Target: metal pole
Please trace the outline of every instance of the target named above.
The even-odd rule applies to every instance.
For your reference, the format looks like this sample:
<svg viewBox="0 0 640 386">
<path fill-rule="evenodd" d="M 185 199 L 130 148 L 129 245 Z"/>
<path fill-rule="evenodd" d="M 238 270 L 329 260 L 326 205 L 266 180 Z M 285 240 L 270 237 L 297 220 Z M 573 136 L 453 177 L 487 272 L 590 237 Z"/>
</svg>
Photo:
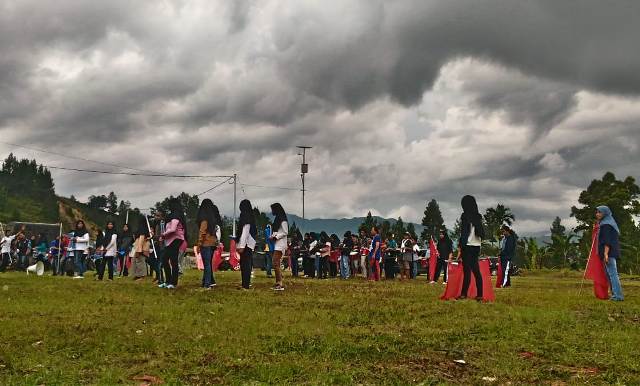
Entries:
<svg viewBox="0 0 640 386">
<path fill-rule="evenodd" d="M 236 214 L 237 202 L 236 204 L 237 196 L 237 174 L 234 174 L 233 177 L 234 190 L 233 199 L 233 238 L 235 241 L 236 235 Z"/>
<path fill-rule="evenodd" d="M 62 239 L 63 225 L 61 221 L 60 225 L 59 234 L 58 247 L 56 263 L 56 267 L 54 268 L 56 271 L 56 275 L 60 270 L 59 271 L 60 265 L 60 260 L 62 252 Z"/>
<path fill-rule="evenodd" d="M 153 238 L 152 236 L 151 238 L 152 229 L 151 231 L 149 220 L 147 215 L 144 215 L 146 222 L 149 234 L 150 234 L 150 239 L 152 247 L 153 252 L 156 259 L 159 259 L 159 257 L 156 251 L 155 244 Z M 125 257 L 125 263 L 126 261 L 126 255 Z"/>
<path fill-rule="evenodd" d="M 129 210 L 127 210 L 125 222 L 125 224 L 128 224 L 129 222 Z"/>
</svg>

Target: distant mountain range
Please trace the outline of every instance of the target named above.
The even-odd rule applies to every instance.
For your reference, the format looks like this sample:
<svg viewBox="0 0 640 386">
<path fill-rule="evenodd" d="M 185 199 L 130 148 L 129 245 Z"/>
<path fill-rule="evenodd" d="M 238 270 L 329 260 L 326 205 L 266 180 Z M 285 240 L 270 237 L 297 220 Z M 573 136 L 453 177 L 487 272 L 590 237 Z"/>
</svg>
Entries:
<svg viewBox="0 0 640 386">
<path fill-rule="evenodd" d="M 356 232 L 361 223 L 365 221 L 365 217 L 361 217 L 334 219 L 322 219 L 318 218 L 310 219 L 305 219 L 293 214 L 288 214 L 289 221 L 291 224 L 296 223 L 294 224 L 304 232 L 319 232 L 324 231 L 330 234 L 334 233 L 341 237 L 347 231 Z M 392 226 L 396 223 L 397 219 L 385 219 L 381 217 L 375 216 L 374 217 L 380 225 L 385 220 L 389 221 Z M 418 235 L 422 232 L 424 228 L 422 225 L 414 223 L 415 230 Z M 409 224 L 405 221 L 405 227 Z"/>
</svg>

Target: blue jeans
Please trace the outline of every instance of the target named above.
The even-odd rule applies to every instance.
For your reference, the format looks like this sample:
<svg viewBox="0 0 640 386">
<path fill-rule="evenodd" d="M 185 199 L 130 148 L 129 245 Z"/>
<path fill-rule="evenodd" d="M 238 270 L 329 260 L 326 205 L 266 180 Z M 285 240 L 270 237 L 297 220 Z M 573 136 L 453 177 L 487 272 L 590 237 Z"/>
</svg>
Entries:
<svg viewBox="0 0 640 386">
<path fill-rule="evenodd" d="M 341 277 L 344 279 L 348 279 L 350 276 L 350 256 L 348 255 L 343 255 L 342 254 L 340 263 L 341 265 Z"/>
<path fill-rule="evenodd" d="M 410 275 L 411 279 L 415 279 L 417 277 L 418 273 L 418 263 L 417 261 L 413 261 L 410 265 Z"/>
<path fill-rule="evenodd" d="M 272 277 L 272 258 L 273 252 L 269 251 L 265 253 L 265 259 L 266 259 L 265 263 L 266 275 L 270 277 L 271 275 Z"/>
<path fill-rule="evenodd" d="M 621 285 L 618 274 L 616 258 L 609 257 L 608 261 L 609 262 L 605 264 L 607 277 L 609 282 L 612 293 L 611 300 L 624 300 Z"/>
<path fill-rule="evenodd" d="M 85 258 L 83 251 L 74 251 L 75 266 L 76 272 L 79 276 L 83 276 L 86 271 L 86 267 Z"/>
<path fill-rule="evenodd" d="M 202 287 L 206 288 L 210 287 L 213 283 L 212 284 L 213 274 L 212 265 L 213 247 L 201 247 L 201 255 L 204 267 L 202 282 Z"/>
</svg>

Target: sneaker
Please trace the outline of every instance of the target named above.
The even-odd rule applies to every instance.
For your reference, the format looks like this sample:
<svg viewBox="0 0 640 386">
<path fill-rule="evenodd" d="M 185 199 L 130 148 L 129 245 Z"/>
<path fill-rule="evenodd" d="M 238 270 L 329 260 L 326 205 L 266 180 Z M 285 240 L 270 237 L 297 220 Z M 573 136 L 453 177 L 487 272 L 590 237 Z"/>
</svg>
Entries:
<svg viewBox="0 0 640 386">
<path fill-rule="evenodd" d="M 272 288 L 275 291 L 284 291 L 285 288 L 284 287 L 280 285 L 277 285 Z"/>
<path fill-rule="evenodd" d="M 174 289 L 175 287 L 176 286 L 170 284 L 168 285 L 164 288 L 170 289 Z"/>
<path fill-rule="evenodd" d="M 436 282 L 434 281 L 430 281 L 429 285 L 430 284 L 436 284 Z"/>
<path fill-rule="evenodd" d="M 162 283 L 158 285 L 158 288 L 167 288 L 167 285 L 164 283 Z"/>
<path fill-rule="evenodd" d="M 77 275 L 72 278 L 76 279 L 84 279 L 84 277 L 82 276 Z"/>
<path fill-rule="evenodd" d="M 212 283 L 210 287 L 214 287 L 217 286 L 217 283 Z"/>
<path fill-rule="evenodd" d="M 463 300 L 467 299 L 467 296 L 463 295 L 459 296 L 455 299 L 458 300 Z"/>
<path fill-rule="evenodd" d="M 478 302 L 483 302 L 483 297 L 475 297 L 475 300 Z"/>
</svg>

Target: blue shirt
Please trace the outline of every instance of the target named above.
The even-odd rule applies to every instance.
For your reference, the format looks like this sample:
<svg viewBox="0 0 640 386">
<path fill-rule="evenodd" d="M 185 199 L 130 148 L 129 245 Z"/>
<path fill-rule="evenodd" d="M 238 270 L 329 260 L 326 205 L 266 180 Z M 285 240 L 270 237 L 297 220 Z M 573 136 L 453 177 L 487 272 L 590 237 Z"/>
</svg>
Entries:
<svg viewBox="0 0 640 386">
<path fill-rule="evenodd" d="M 271 238 L 273 232 L 270 226 L 267 226 L 265 230 L 265 237 L 269 250 L 269 252 L 273 252 L 275 248 L 275 243 Z"/>
<path fill-rule="evenodd" d="M 375 235 L 372 240 L 369 254 L 370 258 L 380 259 L 381 255 L 381 239 L 379 235 Z M 378 248 L 375 256 L 373 256 L 374 251 L 377 243 L 379 243 L 380 244 Z"/>
<path fill-rule="evenodd" d="M 610 249 L 608 255 L 610 258 L 614 258 L 618 259 L 620 256 L 620 252 L 619 237 L 618 232 L 610 225 L 606 224 L 601 226 L 599 230 L 598 241 L 598 252 L 601 259 L 604 259 L 604 249 L 605 245 L 608 245 Z"/>
</svg>

